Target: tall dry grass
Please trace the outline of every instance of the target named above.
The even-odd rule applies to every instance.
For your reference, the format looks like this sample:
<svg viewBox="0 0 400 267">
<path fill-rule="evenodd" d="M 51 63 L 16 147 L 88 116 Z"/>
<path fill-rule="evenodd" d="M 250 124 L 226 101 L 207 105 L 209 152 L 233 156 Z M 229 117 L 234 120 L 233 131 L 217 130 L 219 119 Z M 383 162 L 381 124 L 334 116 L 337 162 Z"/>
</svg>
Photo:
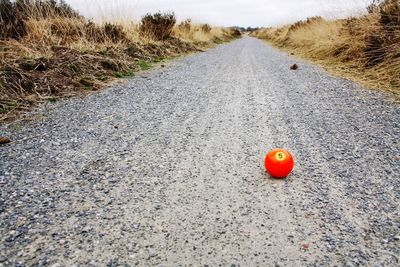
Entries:
<svg viewBox="0 0 400 267">
<path fill-rule="evenodd" d="M 149 68 L 152 63 L 174 56 L 193 51 L 197 51 L 218 42 L 226 41 L 238 37 L 238 33 L 231 29 L 199 26 L 186 21 L 188 30 L 177 25 L 175 15 L 171 13 L 147 14 L 137 23 L 127 21 L 119 23 L 107 23 L 97 24 L 83 17 L 64 2 L 52 0 L 0 0 L 0 76 L 0 121 L 10 117 L 16 111 L 25 109 L 39 102 L 48 101 L 53 101 L 60 97 L 70 96 L 99 89 L 106 83 L 114 78 L 130 76 L 136 71 Z"/>
<path fill-rule="evenodd" d="M 383 1 L 375 1 L 363 16 L 337 20 L 326 20 L 320 17 L 315 17 L 286 26 L 275 28 L 266 28 L 256 31 L 252 34 L 258 38 L 265 39 L 279 47 L 289 50 L 297 55 L 318 62 L 331 71 L 357 81 L 369 87 L 387 90 L 399 95 L 400 91 L 400 2 L 396 0 L 387 0 Z"/>
<path fill-rule="evenodd" d="M 196 24 L 192 23 L 190 19 L 186 19 L 173 28 L 173 35 L 183 40 L 206 46 L 211 43 L 219 43 L 241 36 L 241 33 L 237 30 L 233 28 L 216 27 L 212 27 L 207 24 Z"/>
</svg>

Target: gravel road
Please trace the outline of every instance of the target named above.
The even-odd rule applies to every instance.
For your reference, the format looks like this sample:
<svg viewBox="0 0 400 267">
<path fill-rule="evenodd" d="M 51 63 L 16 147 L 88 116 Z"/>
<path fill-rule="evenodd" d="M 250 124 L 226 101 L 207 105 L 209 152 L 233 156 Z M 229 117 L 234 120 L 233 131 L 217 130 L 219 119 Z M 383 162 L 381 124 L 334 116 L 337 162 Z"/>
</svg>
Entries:
<svg viewBox="0 0 400 267">
<path fill-rule="evenodd" d="M 88 97 L 71 99 L 47 105 L 31 114 L 37 119 L 25 124 L 14 123 L 0 126 L 1 135 L 9 136 L 14 142 L 0 147 L 0 266 L 231 266 L 399 266 L 400 262 L 400 106 L 388 95 L 361 88 L 347 80 L 331 76 L 321 69 L 285 54 L 253 38 L 245 37 L 203 53 L 191 55 L 170 63 L 164 68 L 155 69 Z M 263 161 L 266 151 L 281 146 L 292 152 L 296 163 L 293 173 L 285 180 L 274 180 L 264 172 Z M 299 70 L 289 70 L 293 63 L 299 64 Z"/>
</svg>

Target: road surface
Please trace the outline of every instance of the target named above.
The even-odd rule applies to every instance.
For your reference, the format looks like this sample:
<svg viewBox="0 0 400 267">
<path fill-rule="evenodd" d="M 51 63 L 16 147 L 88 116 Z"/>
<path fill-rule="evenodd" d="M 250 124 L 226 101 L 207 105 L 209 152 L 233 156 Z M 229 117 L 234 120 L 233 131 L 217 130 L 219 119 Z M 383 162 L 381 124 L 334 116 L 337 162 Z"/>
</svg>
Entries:
<svg viewBox="0 0 400 267">
<path fill-rule="evenodd" d="M 400 249 L 400 147 L 400 106 L 388 95 L 364 89 L 347 80 L 331 76 L 320 68 L 287 55 L 254 38 L 245 38 L 172 62 L 165 67 L 142 73 L 124 83 L 85 98 L 65 100 L 42 108 L 32 114 L 37 119 L 25 124 L 13 123 L 0 127 L 2 134 L 10 137 L 14 142 L 0 148 L 0 266 L 217 266 L 398 266 Z M 293 173 L 285 180 L 273 180 L 264 171 L 263 160 L 267 150 L 281 146 L 292 152 L 296 163 Z M 299 64 L 299 70 L 289 70 L 293 63 Z"/>
</svg>

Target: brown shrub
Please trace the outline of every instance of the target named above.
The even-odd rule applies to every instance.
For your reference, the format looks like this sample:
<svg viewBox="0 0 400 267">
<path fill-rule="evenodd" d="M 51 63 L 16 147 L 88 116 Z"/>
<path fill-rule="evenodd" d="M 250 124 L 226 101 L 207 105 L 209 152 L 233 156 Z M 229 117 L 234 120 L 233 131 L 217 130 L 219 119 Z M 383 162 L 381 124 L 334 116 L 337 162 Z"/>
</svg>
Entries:
<svg viewBox="0 0 400 267">
<path fill-rule="evenodd" d="M 19 13 L 23 14 L 24 17 L 38 19 L 59 17 L 70 18 L 82 18 L 77 11 L 73 9 L 66 3 L 62 0 L 58 1 L 54 0 L 17 0 L 16 3 L 17 9 Z"/>
<path fill-rule="evenodd" d="M 231 28 L 229 29 L 229 33 L 232 37 L 236 38 L 241 36 L 241 32 L 237 29 L 235 28 Z"/>
<path fill-rule="evenodd" d="M 395 57 L 400 57 L 400 3 L 398 0 L 386 0 L 376 5 L 373 9 L 369 9 L 372 14 L 376 13 L 378 16 L 378 20 L 379 26 L 371 29 L 367 34 L 365 39 L 366 45 L 364 52 L 366 60 L 365 64 L 367 67 L 371 67 L 381 63 L 385 60 L 386 57 L 391 57 L 396 53 Z"/>
<path fill-rule="evenodd" d="M 211 30 L 212 29 L 210 25 L 208 24 L 202 24 L 200 28 L 204 33 L 209 33 Z"/>
<path fill-rule="evenodd" d="M 389 37 L 392 37 L 395 32 L 399 31 L 400 23 L 400 2 L 397 0 L 387 0 L 379 6 L 379 11 L 380 17 L 379 21 L 386 33 L 390 35 Z"/>
<path fill-rule="evenodd" d="M 141 35 L 151 38 L 155 40 L 164 40 L 170 37 L 174 26 L 176 22 L 175 13 L 159 13 L 152 14 L 147 14 L 142 18 L 141 23 L 139 28 Z"/>
<path fill-rule="evenodd" d="M 40 19 L 60 17 L 67 18 L 76 18 L 83 19 L 79 14 L 63 1 L 47 0 L 17 0 L 12 2 L 9 0 L 0 0 L 0 26 L 2 30 L 0 37 L 2 39 L 12 38 L 17 39 L 27 35 L 26 21 L 30 19 Z"/>
<path fill-rule="evenodd" d="M 120 41 L 124 41 L 126 38 L 126 34 L 124 31 L 122 26 L 120 25 L 113 24 L 109 23 L 106 23 L 103 27 L 103 29 L 105 36 L 115 43 Z"/>
<path fill-rule="evenodd" d="M 103 29 L 96 24 L 91 21 L 88 21 L 85 25 L 85 34 L 87 39 L 91 42 L 104 42 L 105 38 L 104 34 Z"/>
<path fill-rule="evenodd" d="M 2 29 L 0 33 L 0 38 L 3 39 L 12 38 L 16 39 L 21 37 L 26 34 L 26 27 L 24 19 L 20 13 L 16 12 L 16 4 L 11 2 L 8 0 L 0 0 L 0 28 Z"/>
<path fill-rule="evenodd" d="M 183 21 L 179 24 L 178 25 L 178 29 L 183 32 L 187 33 L 190 32 L 191 26 L 191 19 L 187 19 Z"/>
</svg>

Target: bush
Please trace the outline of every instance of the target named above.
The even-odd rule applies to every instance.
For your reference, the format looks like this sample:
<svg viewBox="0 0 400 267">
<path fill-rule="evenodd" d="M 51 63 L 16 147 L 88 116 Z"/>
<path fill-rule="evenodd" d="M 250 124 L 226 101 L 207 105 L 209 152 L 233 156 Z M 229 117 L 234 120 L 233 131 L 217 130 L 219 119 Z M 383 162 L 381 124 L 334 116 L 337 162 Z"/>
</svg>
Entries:
<svg viewBox="0 0 400 267">
<path fill-rule="evenodd" d="M 230 28 L 230 34 L 231 36 L 237 38 L 235 37 L 239 37 L 241 36 L 241 32 L 237 29 L 235 28 Z"/>
<path fill-rule="evenodd" d="M 126 35 L 121 25 L 112 24 L 110 23 L 106 23 L 103 28 L 105 36 L 115 43 L 119 41 L 123 41 L 126 39 Z"/>
<path fill-rule="evenodd" d="M 178 29 L 183 32 L 187 33 L 190 32 L 191 26 L 191 19 L 186 19 L 186 20 L 181 22 L 178 26 Z"/>
<path fill-rule="evenodd" d="M 382 26 L 387 33 L 392 35 L 397 29 L 398 32 L 400 25 L 400 2 L 397 0 L 387 0 L 382 3 L 379 7 L 379 11 L 380 17 L 379 21 Z"/>
<path fill-rule="evenodd" d="M 16 39 L 21 37 L 26 34 L 26 25 L 24 19 L 18 11 L 17 13 L 16 3 L 12 2 L 8 0 L 0 0 L 0 28 L 2 29 L 0 33 L 0 39 L 12 38 Z"/>
<path fill-rule="evenodd" d="M 91 21 L 87 21 L 89 22 L 85 23 L 85 31 L 86 37 L 89 41 L 94 42 L 104 42 L 105 38 L 103 31 L 104 30 L 93 22 Z"/>
<path fill-rule="evenodd" d="M 0 0 L 0 26 L 2 30 L 0 34 L 0 39 L 12 38 L 16 39 L 25 36 L 27 32 L 26 25 L 26 21 L 30 19 L 37 19 L 61 17 L 66 18 L 76 18 L 83 19 L 80 15 L 67 4 L 63 1 L 47 0 L 17 0 L 12 2 L 9 0 Z"/>
<path fill-rule="evenodd" d="M 202 24 L 201 26 L 201 30 L 205 33 L 209 33 L 211 30 L 212 29 L 210 25 L 208 24 Z"/>
<path fill-rule="evenodd" d="M 141 23 L 139 28 L 141 35 L 151 38 L 155 40 L 164 40 L 170 37 L 174 26 L 176 22 L 176 18 L 174 13 L 159 13 L 152 14 L 147 14 L 141 19 Z"/>
<path fill-rule="evenodd" d="M 400 42 L 400 2 L 397 0 L 385 0 L 368 7 L 368 12 L 378 14 L 379 18 L 378 23 L 379 23 L 378 27 L 374 27 L 366 36 L 366 46 L 364 52 L 366 57 L 366 61 L 365 65 L 368 67 L 374 66 L 384 61 L 387 56 L 396 54 L 396 48 Z M 398 50 L 397 48 L 397 56 L 400 56 Z"/>
<path fill-rule="evenodd" d="M 78 12 L 74 10 L 66 3 L 62 0 L 58 1 L 54 0 L 16 0 L 15 3 L 16 12 L 20 14 L 25 18 L 32 18 L 36 19 L 47 18 L 61 17 L 76 18 L 81 18 Z"/>
</svg>

